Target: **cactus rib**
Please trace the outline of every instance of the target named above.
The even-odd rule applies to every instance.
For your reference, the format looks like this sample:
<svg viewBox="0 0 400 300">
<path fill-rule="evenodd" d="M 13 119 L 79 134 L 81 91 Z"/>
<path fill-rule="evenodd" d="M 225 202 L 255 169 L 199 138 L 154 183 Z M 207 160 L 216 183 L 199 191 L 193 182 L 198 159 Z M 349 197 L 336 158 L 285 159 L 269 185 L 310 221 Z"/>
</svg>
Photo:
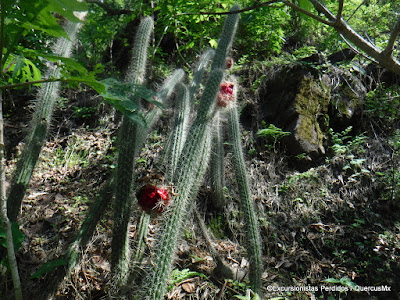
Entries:
<svg viewBox="0 0 400 300">
<path fill-rule="evenodd" d="M 211 166 L 210 170 L 211 184 L 212 189 L 214 198 L 214 204 L 217 208 L 221 209 L 225 206 L 225 201 L 223 191 L 224 185 L 224 153 L 223 134 L 221 120 L 220 112 L 217 112 L 214 119 L 213 134 L 213 151 L 211 155 Z"/>
<path fill-rule="evenodd" d="M 135 151 L 137 142 L 136 137 L 138 129 L 138 125 L 132 122 L 124 115 L 119 134 L 119 148 L 118 161 L 116 173 L 116 181 L 113 236 L 112 241 L 112 256 L 111 260 L 112 266 L 112 273 L 117 286 L 125 284 L 129 270 L 130 253 L 128 235 L 128 226 L 133 202 L 132 195 L 133 184 Z M 139 84 L 143 84 L 147 58 L 147 51 L 154 23 L 151 17 L 146 17 L 141 21 L 135 39 L 133 54 L 126 79 L 127 83 Z M 139 103 L 140 99 L 135 96 L 132 101 Z"/>
<path fill-rule="evenodd" d="M 22 201 L 24 196 L 37 161 L 47 134 L 50 124 L 55 103 L 59 97 L 60 82 L 51 82 L 43 85 L 38 94 L 37 104 L 35 110 L 31 123 L 32 130 L 28 136 L 16 169 L 11 185 L 7 200 L 8 216 L 11 222 L 15 222 L 19 213 Z M 71 54 L 72 45 L 81 26 L 81 23 L 68 22 L 65 29 L 69 39 L 63 37 L 58 39 L 56 43 L 53 47 L 53 52 L 60 57 L 69 57 Z M 50 64 L 45 76 L 48 78 L 58 78 L 60 75 L 60 71 L 56 64 Z M 79 17 L 83 19 L 87 12 L 79 13 Z"/>
<path fill-rule="evenodd" d="M 175 119 L 171 133 L 167 142 L 165 153 L 165 157 L 169 164 L 167 178 L 173 178 L 179 159 L 181 153 L 186 139 L 190 114 L 190 104 L 189 91 L 187 87 L 183 84 L 177 84 L 177 103 L 176 108 Z"/>
<path fill-rule="evenodd" d="M 250 262 L 250 282 L 256 293 L 259 293 L 261 288 L 261 275 L 262 271 L 261 250 L 261 240 L 258 226 L 258 222 L 253 202 L 252 201 L 244 159 L 241 142 L 241 137 L 239 127 L 239 119 L 237 109 L 235 105 L 231 105 L 228 111 L 228 128 L 230 139 L 232 145 L 233 155 L 232 159 L 234 171 L 239 192 L 240 200 L 247 229 L 246 231 L 247 243 L 247 249 Z"/>
</svg>

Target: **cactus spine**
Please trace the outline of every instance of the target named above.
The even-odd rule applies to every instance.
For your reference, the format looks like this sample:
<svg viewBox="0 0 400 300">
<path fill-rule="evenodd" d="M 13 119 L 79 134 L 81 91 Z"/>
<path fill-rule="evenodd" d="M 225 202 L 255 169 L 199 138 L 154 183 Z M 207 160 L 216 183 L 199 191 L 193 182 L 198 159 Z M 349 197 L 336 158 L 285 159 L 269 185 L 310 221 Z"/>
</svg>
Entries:
<svg viewBox="0 0 400 300">
<path fill-rule="evenodd" d="M 144 288 L 144 295 L 149 299 L 162 299 L 165 292 L 167 282 L 172 266 L 173 258 L 182 223 L 185 218 L 189 205 L 189 200 L 193 195 L 193 191 L 197 191 L 200 186 L 207 167 L 210 150 L 211 129 L 208 122 L 195 122 L 190 131 L 181 156 L 182 160 L 179 172 L 175 172 L 175 178 L 174 182 L 177 195 L 171 204 L 170 210 L 166 213 L 160 235 L 155 258 Z M 214 81 L 212 85 L 208 85 L 203 95 L 202 100 L 208 95 L 211 99 L 215 99 L 219 84 L 222 79 L 223 70 L 216 70 L 209 75 Z M 212 104 L 208 107 L 212 110 Z"/>
<path fill-rule="evenodd" d="M 205 89 L 200 101 L 196 119 L 191 127 L 180 157 L 181 162 L 173 176 L 172 180 L 174 184 L 177 195 L 172 202 L 169 211 L 167 211 L 163 220 L 162 228 L 158 238 L 158 244 L 154 259 L 147 278 L 144 283 L 143 294 L 147 299 L 163 299 L 166 288 L 167 281 L 172 267 L 176 246 L 180 231 L 191 202 L 195 197 L 202 183 L 207 167 L 210 154 L 212 130 L 211 126 L 215 112 L 215 101 L 223 76 L 223 71 L 227 53 L 229 52 L 237 25 L 239 15 L 231 14 L 227 18 L 224 24 L 223 30 L 214 60 L 212 70 L 205 86 Z M 231 10 L 238 10 L 237 5 Z M 194 92 L 190 95 L 194 96 Z"/>
<path fill-rule="evenodd" d="M 15 222 L 19 213 L 22 201 L 24 196 L 44 142 L 49 128 L 55 103 L 59 97 L 60 82 L 51 82 L 43 85 L 39 92 L 35 111 L 31 123 L 32 130 L 28 136 L 16 169 L 11 185 L 7 200 L 8 216 L 10 221 Z M 76 23 L 68 22 L 65 29 L 70 39 L 63 38 L 59 38 L 53 48 L 53 52 L 62 57 L 69 57 L 71 54 L 72 45 L 81 26 L 81 23 Z M 56 78 L 60 77 L 60 71 L 56 64 L 50 64 L 46 73 L 46 78 Z M 77 14 L 79 18 L 84 18 L 87 12 Z"/>
<path fill-rule="evenodd" d="M 111 259 L 112 269 L 112 273 L 117 287 L 125 283 L 129 269 L 129 263 L 130 253 L 128 235 L 128 226 L 133 202 L 132 196 L 135 155 L 136 157 L 135 149 L 137 149 L 136 138 L 138 126 L 124 116 L 120 130 L 119 137 L 119 148 L 118 161 L 115 180 L 116 186 L 115 194 L 114 223 L 112 243 L 112 255 Z M 128 83 L 139 84 L 143 84 L 146 67 L 147 57 L 147 51 L 151 34 L 153 29 L 153 22 L 152 18 L 148 17 L 143 19 L 136 34 L 131 62 L 126 80 Z M 133 97 L 132 101 L 139 103 L 140 99 L 137 97 Z"/>
<path fill-rule="evenodd" d="M 166 152 L 165 156 L 168 163 L 168 172 L 167 177 L 171 179 L 174 177 L 174 173 L 177 167 L 179 160 L 180 155 L 184 146 L 187 134 L 189 124 L 190 110 L 190 104 L 189 91 L 185 84 L 177 84 L 177 103 L 175 117 L 175 121 L 167 143 Z"/>
<path fill-rule="evenodd" d="M 194 72 L 193 79 L 191 83 L 189 88 L 190 94 L 190 99 L 191 99 L 193 103 L 195 100 L 195 96 L 199 88 L 205 72 L 211 60 L 214 56 L 216 51 L 212 50 L 208 50 L 202 55 L 196 68 Z"/>
<path fill-rule="evenodd" d="M 239 16 L 238 14 L 232 14 L 227 17 L 222 30 L 213 62 L 211 68 L 212 69 L 225 69 L 226 59 L 231 47 L 233 40 L 233 38 L 230 39 L 225 37 L 231 36 L 235 33 L 238 24 Z M 239 10 L 239 5 L 235 5 L 231 8 L 230 12 L 234 12 Z"/>
<path fill-rule="evenodd" d="M 137 132 L 136 138 L 138 142 L 135 145 L 135 156 L 139 153 L 144 142 L 147 136 L 149 131 L 157 121 L 161 115 L 162 111 L 159 107 L 155 107 L 149 111 L 145 116 L 145 122 L 147 126 L 146 128 L 141 127 Z M 176 85 L 181 82 L 184 77 L 185 73 L 182 69 L 177 69 L 171 76 L 166 79 L 162 85 L 157 93 L 156 100 L 163 104 L 164 104 L 174 90 Z"/>
<path fill-rule="evenodd" d="M 224 182 L 224 154 L 223 133 L 220 112 L 218 111 L 215 116 L 213 128 L 213 151 L 211 157 L 211 166 L 210 170 L 211 184 L 212 189 L 214 198 L 214 204 L 217 208 L 221 209 L 225 206 L 225 201 L 223 192 Z"/>
<path fill-rule="evenodd" d="M 245 165 L 241 142 L 241 137 L 239 127 L 239 119 L 236 105 L 233 103 L 228 110 L 228 130 L 232 146 L 233 154 L 232 161 L 239 192 L 241 206 L 242 208 L 246 225 L 247 248 L 250 264 L 249 271 L 250 282 L 255 292 L 260 293 L 261 285 L 262 264 L 261 257 L 261 240 L 258 226 L 258 222 L 253 202 L 251 196 Z"/>
<path fill-rule="evenodd" d="M 134 168 L 135 158 L 139 153 L 151 127 L 155 124 L 162 112 L 160 108 L 155 107 L 145 115 L 146 128 L 137 124 L 133 124 L 129 119 L 124 117 L 120 131 L 120 146 L 118 160 L 118 165 L 116 175 L 116 188 L 115 195 L 116 197 L 114 215 L 114 224 L 112 246 L 112 271 L 117 287 L 126 284 L 130 270 L 129 267 L 132 264 L 128 237 L 128 228 L 133 202 L 133 197 L 132 192 L 134 188 Z M 153 25 L 153 20 L 149 17 L 143 19 L 138 29 L 135 41 L 132 60 L 127 77 L 127 82 L 143 85 L 147 55 L 147 50 Z M 173 91 L 176 84 L 181 81 L 184 75 L 183 70 L 178 69 L 166 80 L 157 93 L 157 100 L 162 103 L 166 101 Z M 148 226 L 149 218 L 144 218 L 141 225 L 143 228 Z M 140 99 L 134 98 L 133 101 L 139 102 Z"/>
</svg>

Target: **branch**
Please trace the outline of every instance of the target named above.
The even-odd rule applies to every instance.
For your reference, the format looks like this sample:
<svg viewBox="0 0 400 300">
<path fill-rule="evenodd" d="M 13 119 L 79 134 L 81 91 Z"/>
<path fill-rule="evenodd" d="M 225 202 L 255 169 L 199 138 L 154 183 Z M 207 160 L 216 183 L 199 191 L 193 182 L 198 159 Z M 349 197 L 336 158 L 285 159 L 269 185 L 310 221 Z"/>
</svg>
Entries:
<svg viewBox="0 0 400 300">
<path fill-rule="evenodd" d="M 336 19 L 336 17 L 324 6 L 318 1 L 316 0 L 309 0 L 313 5 L 316 10 L 321 13 L 325 15 L 328 19 L 330 24 L 326 24 L 332 26 L 337 23 L 340 23 L 340 20 Z"/>
<path fill-rule="evenodd" d="M 341 18 L 342 20 L 343 4 L 343 0 L 339 0 L 339 5 L 337 14 L 336 19 L 336 23 L 340 22 Z"/>
<path fill-rule="evenodd" d="M 291 2 L 286 0 L 282 0 L 283 3 L 288 6 L 310 17 L 320 22 L 329 26 L 333 26 L 335 19 L 334 21 L 330 20 L 326 20 L 304 9 Z M 309 1 L 313 2 L 311 0 Z"/>
<path fill-rule="evenodd" d="M 397 37 L 400 33 L 400 19 L 393 30 L 391 34 L 390 39 L 385 51 L 381 51 L 376 45 L 368 41 L 357 32 L 342 19 L 338 19 L 324 6 L 320 2 L 316 0 L 309 0 L 313 5 L 317 11 L 323 14 L 334 24 L 330 25 L 342 36 L 350 42 L 369 56 L 378 61 L 381 66 L 395 73 L 400 75 L 400 62 L 391 55 L 393 48 L 393 44 Z"/>
<path fill-rule="evenodd" d="M 47 79 L 46 79 L 34 81 L 23 82 L 15 84 L 4 85 L 0 85 L 0 90 L 11 89 L 19 87 L 28 86 L 38 84 L 54 82 L 78 82 L 90 85 L 90 83 L 96 83 L 96 81 L 84 80 L 80 78 L 76 78 L 71 79 L 65 78 L 49 78 Z"/>
<path fill-rule="evenodd" d="M 379 61 L 378 63 L 376 60 L 360 51 L 356 48 L 355 48 L 353 44 L 348 41 L 341 33 L 340 36 L 343 40 L 356 54 L 361 56 L 370 61 L 378 65 L 379 65 Z"/>
<path fill-rule="evenodd" d="M 75 81 L 79 81 L 77 80 L 70 80 L 62 78 L 52 78 L 50 79 L 39 80 L 35 81 L 23 82 L 15 84 L 4 85 L 0 86 L 0 90 L 18 88 L 16 87 L 28 86 L 36 84 L 46 83 L 53 82 L 62 81 L 60 82 Z"/>
<path fill-rule="evenodd" d="M 391 56 L 393 52 L 394 44 L 400 33 L 400 17 L 395 26 L 391 32 L 389 40 L 387 45 L 382 54 L 387 56 Z"/>
<path fill-rule="evenodd" d="M 360 8 L 361 6 L 365 4 L 365 2 L 369 1 L 368 0 L 364 0 L 363 2 L 358 5 L 358 6 L 353 12 L 350 16 L 350 17 L 347 18 L 346 22 L 350 22 L 349 21 L 356 13 Z"/>
<path fill-rule="evenodd" d="M 5 153 L 4 138 L 4 131 L 3 108 L 2 110 L 3 105 L 2 90 L 0 93 L 0 222 L 5 231 L 6 239 L 7 256 L 9 268 L 11 274 L 12 280 L 14 286 L 15 300 L 23 300 L 22 292 L 21 284 L 15 252 L 12 230 L 12 225 L 7 215 L 6 187 L 5 165 L 6 165 Z M 4 3 L 2 0 L 1 5 L 1 9 Z"/>
<path fill-rule="evenodd" d="M 106 11 L 108 15 L 112 16 L 126 14 L 131 14 L 135 12 L 131 10 L 121 9 L 116 9 L 112 8 L 105 3 L 97 0 L 86 0 L 87 3 L 90 3 L 98 5 L 100 7 Z"/>
<path fill-rule="evenodd" d="M 208 12 L 188 13 L 183 13 L 177 14 L 177 16 L 186 15 L 223 15 L 236 14 L 253 10 L 263 7 L 266 7 L 278 2 L 281 2 L 281 0 L 271 0 L 271 1 L 255 4 L 251 6 L 244 8 L 240 10 L 223 12 Z"/>
</svg>

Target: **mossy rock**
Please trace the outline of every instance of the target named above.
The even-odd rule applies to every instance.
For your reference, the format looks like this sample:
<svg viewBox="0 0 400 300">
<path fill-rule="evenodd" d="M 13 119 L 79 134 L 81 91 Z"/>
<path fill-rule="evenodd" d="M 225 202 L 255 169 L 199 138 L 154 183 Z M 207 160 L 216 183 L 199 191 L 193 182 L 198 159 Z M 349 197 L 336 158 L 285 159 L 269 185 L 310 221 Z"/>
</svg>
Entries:
<svg viewBox="0 0 400 300">
<path fill-rule="evenodd" d="M 330 127 L 337 131 L 341 131 L 350 126 L 358 127 L 361 119 L 360 116 L 362 112 L 364 100 L 366 96 L 367 89 L 363 82 L 349 71 L 344 69 L 332 69 L 332 74 L 331 76 L 335 82 L 339 82 L 335 86 L 331 93 L 330 118 Z"/>
<path fill-rule="evenodd" d="M 327 114 L 330 101 L 330 94 L 331 90 L 326 76 L 319 74 L 318 70 L 304 65 L 296 65 L 282 68 L 267 78 L 259 92 L 261 109 L 263 120 L 284 130 L 293 133 L 282 140 L 289 151 L 295 155 L 303 153 L 318 155 L 325 152 L 324 146 L 325 136 L 326 133 L 323 126 L 325 122 L 324 116 Z"/>
<path fill-rule="evenodd" d="M 310 76 L 305 76 L 302 80 L 300 84 L 299 92 L 296 96 L 293 104 L 298 114 L 298 117 L 292 132 L 297 143 L 302 153 L 308 153 L 317 152 L 325 153 L 324 144 L 325 134 L 321 128 L 320 123 L 320 117 L 327 113 L 330 100 L 330 88 L 322 83 L 315 80 Z"/>
</svg>

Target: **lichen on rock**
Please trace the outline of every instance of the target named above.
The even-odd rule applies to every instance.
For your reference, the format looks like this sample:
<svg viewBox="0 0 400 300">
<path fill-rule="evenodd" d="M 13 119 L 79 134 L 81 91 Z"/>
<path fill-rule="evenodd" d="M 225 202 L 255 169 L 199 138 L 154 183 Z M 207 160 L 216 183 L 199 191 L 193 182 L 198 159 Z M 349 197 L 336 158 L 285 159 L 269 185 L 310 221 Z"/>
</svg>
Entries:
<svg viewBox="0 0 400 300">
<path fill-rule="evenodd" d="M 318 70 L 306 65 L 294 65 L 284 67 L 267 75 L 264 83 L 259 92 L 260 101 L 262 109 L 263 120 L 267 123 L 273 124 L 285 131 L 293 133 L 282 140 L 289 152 L 295 155 L 303 153 L 317 155 L 325 152 L 324 146 L 326 129 L 324 127 L 325 121 L 325 117 L 328 112 L 329 104 L 331 100 L 331 90 L 329 77 L 321 74 Z"/>
<path fill-rule="evenodd" d="M 326 153 L 323 145 L 324 133 L 321 129 L 319 122 L 320 117 L 327 113 L 330 100 L 330 88 L 321 82 L 317 82 L 310 76 L 304 76 L 300 83 L 299 90 L 295 97 L 294 104 L 298 117 L 293 129 L 293 133 L 297 142 L 300 144 L 302 151 L 308 153 L 317 152 Z"/>
</svg>

